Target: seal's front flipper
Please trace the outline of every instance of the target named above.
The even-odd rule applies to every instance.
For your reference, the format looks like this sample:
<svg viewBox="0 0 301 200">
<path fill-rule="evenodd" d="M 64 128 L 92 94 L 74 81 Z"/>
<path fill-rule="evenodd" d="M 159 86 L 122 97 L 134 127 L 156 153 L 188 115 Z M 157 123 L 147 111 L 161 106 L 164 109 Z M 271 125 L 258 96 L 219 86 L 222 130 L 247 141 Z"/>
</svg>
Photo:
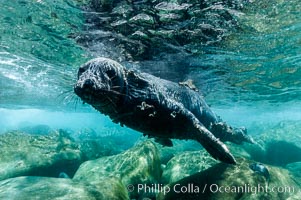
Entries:
<svg viewBox="0 0 301 200">
<path fill-rule="evenodd" d="M 171 140 L 167 138 L 161 138 L 155 137 L 155 142 L 156 142 L 164 146 L 171 147 L 173 146 L 173 144 Z"/>
<path fill-rule="evenodd" d="M 252 144 L 255 143 L 253 139 L 248 134 L 247 136 L 247 132 L 246 128 L 233 128 L 225 123 L 223 122 L 218 122 L 220 123 L 215 123 L 211 125 L 210 131 L 214 134 L 214 136 L 218 138 L 222 141 L 229 141 L 236 144 L 242 144 L 243 142 L 252 143 Z"/>
<path fill-rule="evenodd" d="M 197 130 L 198 130 L 196 134 L 195 133 L 195 138 L 198 142 L 202 143 L 201 144 L 207 151 L 212 157 L 223 162 L 230 164 L 236 164 L 236 160 L 235 159 L 228 149 L 226 145 L 218 139 L 208 130 L 202 125 L 199 123 L 195 123 L 194 125 Z"/>
</svg>

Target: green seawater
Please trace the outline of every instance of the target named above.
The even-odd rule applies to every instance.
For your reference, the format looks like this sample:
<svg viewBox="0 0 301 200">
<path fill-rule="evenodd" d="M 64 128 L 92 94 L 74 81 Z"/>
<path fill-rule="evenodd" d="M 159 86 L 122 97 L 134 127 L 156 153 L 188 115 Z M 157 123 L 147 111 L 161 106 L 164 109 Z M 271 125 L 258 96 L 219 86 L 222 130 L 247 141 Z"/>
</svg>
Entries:
<svg viewBox="0 0 301 200">
<path fill-rule="evenodd" d="M 186 61 L 184 65 L 176 68 L 176 72 L 170 73 L 168 77 L 160 77 L 176 81 L 192 79 L 211 108 L 226 122 L 237 127 L 244 126 L 248 129 L 248 133 L 257 140 L 261 148 L 266 140 L 286 141 L 285 145 L 272 143 L 267 146 L 277 149 L 275 155 L 270 148 L 271 157 L 260 155 L 260 149 L 251 150 L 246 147 L 253 159 L 273 165 L 284 167 L 288 164 L 301 161 L 299 154 L 301 147 L 300 141 L 301 101 L 301 5 L 299 1 L 293 0 L 286 1 L 280 0 L 250 1 L 242 10 L 233 10 L 239 29 L 232 32 L 218 44 L 210 44 L 200 47 L 200 53 L 196 55 L 178 58 Z M 101 114 L 86 104 L 82 103 L 73 91 L 73 86 L 76 81 L 78 67 L 95 56 L 89 49 L 76 42 L 76 38 L 86 32 L 87 23 L 85 7 L 91 1 L 63 0 L 0 0 L 0 134 L 13 130 L 39 130 L 46 130 L 30 128 L 42 125 L 53 130 L 64 129 L 77 138 L 83 138 L 82 133 L 96 134 L 92 138 L 100 136 L 119 136 L 123 134 L 134 134 L 133 139 L 124 137 L 118 143 L 133 143 L 137 140 L 143 140 L 142 135 L 132 130 L 113 123 L 108 117 Z M 160 60 L 151 60 L 149 65 L 148 72 L 153 70 L 155 75 L 161 64 Z M 144 62 L 131 62 L 126 60 L 122 63 L 131 66 L 137 66 L 142 72 L 144 68 L 138 65 Z M 197 144 L 193 144 L 191 148 L 200 148 Z M 283 159 L 288 153 L 291 157 Z M 182 143 L 177 140 L 176 144 Z"/>
<path fill-rule="evenodd" d="M 88 55 L 84 52 L 82 48 L 75 43 L 71 36 L 76 34 L 80 31 L 84 21 L 78 2 L 68 1 L 1 1 L 0 32 L 0 66 L 1 70 L 0 79 L 1 83 L 0 96 L 1 105 L 6 106 L 33 106 L 42 107 L 47 105 L 56 107 L 59 103 L 56 99 L 60 93 L 70 89 L 78 66 L 88 59 Z"/>
</svg>

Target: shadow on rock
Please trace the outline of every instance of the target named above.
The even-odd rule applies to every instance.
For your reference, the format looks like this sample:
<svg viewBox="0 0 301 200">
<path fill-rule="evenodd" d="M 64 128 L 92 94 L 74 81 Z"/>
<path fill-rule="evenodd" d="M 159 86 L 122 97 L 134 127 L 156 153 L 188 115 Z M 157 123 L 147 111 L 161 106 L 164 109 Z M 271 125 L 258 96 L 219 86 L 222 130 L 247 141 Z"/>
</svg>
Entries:
<svg viewBox="0 0 301 200">
<path fill-rule="evenodd" d="M 251 159 L 264 163 L 277 166 L 281 166 L 283 167 L 290 163 L 301 161 L 301 148 L 294 144 L 286 141 L 278 141 L 274 140 L 268 142 L 263 146 L 249 145 L 245 147 L 246 151 L 250 154 Z"/>
<path fill-rule="evenodd" d="M 1 152 L 0 159 L 0 180 L 20 176 L 42 176 L 57 177 L 61 172 L 65 172 L 68 176 L 72 177 L 82 161 L 79 147 L 65 131 L 60 130 L 48 135 L 33 135 L 17 131 L 13 131 L 0 135 L 0 148 Z"/>
<path fill-rule="evenodd" d="M 293 163 L 301 161 L 301 137 L 299 133 L 301 129 L 299 121 L 285 121 L 276 124 L 270 123 L 264 124 L 256 124 L 256 123 L 252 125 L 253 132 L 255 132 L 254 139 L 257 143 L 252 145 L 247 144 L 243 145 L 244 151 L 238 150 L 240 151 L 236 151 L 237 154 L 248 158 L 255 161 L 277 166 L 283 167 L 290 163 Z M 244 152 L 246 155 L 241 154 Z"/>
<path fill-rule="evenodd" d="M 301 148 L 292 143 L 291 143 L 284 141 L 272 141 L 268 143 L 266 147 L 266 160 L 268 164 L 276 165 L 280 166 L 284 166 L 289 163 L 298 162 L 296 161 L 301 161 Z"/>
<path fill-rule="evenodd" d="M 167 194 L 163 199 L 162 196 L 163 198 L 162 194 L 158 199 L 170 200 L 175 199 L 208 199 L 211 195 L 209 188 L 204 190 L 204 188 L 208 185 L 212 185 L 218 182 L 222 177 L 220 175 L 228 168 L 227 164 L 220 163 L 215 166 L 210 168 L 206 170 L 185 178 L 175 183 L 170 186 L 171 190 L 171 192 Z"/>
</svg>

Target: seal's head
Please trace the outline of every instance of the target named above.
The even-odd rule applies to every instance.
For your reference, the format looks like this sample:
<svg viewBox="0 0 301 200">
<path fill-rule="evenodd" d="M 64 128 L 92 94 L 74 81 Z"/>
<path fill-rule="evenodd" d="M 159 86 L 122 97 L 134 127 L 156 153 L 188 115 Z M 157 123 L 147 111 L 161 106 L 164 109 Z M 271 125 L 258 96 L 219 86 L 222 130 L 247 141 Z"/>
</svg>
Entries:
<svg viewBox="0 0 301 200">
<path fill-rule="evenodd" d="M 116 107 L 125 94 L 126 86 L 125 75 L 125 71 L 122 65 L 110 59 L 106 58 L 96 58 L 86 63 L 79 68 L 78 73 L 78 78 L 77 82 L 74 87 L 74 92 L 85 102 L 91 105 L 99 111 L 105 114 L 109 114 L 116 110 Z"/>
</svg>

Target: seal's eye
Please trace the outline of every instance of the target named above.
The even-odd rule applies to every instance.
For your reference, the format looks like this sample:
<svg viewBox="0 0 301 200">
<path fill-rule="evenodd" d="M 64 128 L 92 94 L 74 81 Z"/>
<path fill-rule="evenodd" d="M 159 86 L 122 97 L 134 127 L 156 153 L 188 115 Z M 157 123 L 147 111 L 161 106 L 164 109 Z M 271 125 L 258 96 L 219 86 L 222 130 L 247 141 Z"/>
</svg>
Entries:
<svg viewBox="0 0 301 200">
<path fill-rule="evenodd" d="M 78 71 L 78 78 L 87 70 L 87 66 L 81 66 Z"/>
<path fill-rule="evenodd" d="M 80 74 L 84 72 L 86 70 L 82 67 L 80 67 L 78 73 Z"/>
<path fill-rule="evenodd" d="M 106 72 L 108 76 L 110 79 L 111 80 L 116 77 L 116 73 L 115 70 L 111 69 L 112 70 L 109 70 Z"/>
</svg>

